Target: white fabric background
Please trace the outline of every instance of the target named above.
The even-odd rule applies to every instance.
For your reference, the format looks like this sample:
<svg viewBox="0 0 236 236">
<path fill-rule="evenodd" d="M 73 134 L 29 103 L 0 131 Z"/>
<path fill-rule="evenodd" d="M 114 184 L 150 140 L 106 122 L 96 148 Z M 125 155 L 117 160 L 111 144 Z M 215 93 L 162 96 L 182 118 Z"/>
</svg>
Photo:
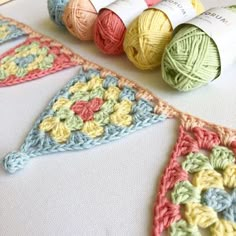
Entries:
<svg viewBox="0 0 236 236">
<path fill-rule="evenodd" d="M 177 121 L 166 121 L 143 130 L 115 142 L 85 151 L 56 154 L 33 159 L 24 170 L 14 175 L 6 174 L 0 167 L 0 236 L 47 236 L 51 235 L 108 236 L 139 236 L 150 235 L 152 222 L 153 208 L 158 181 L 176 139 Z M 162 80 L 160 76 L 160 71 L 144 72 L 138 70 L 127 60 L 125 56 L 113 57 L 102 55 L 92 43 L 78 41 L 66 32 L 55 26 L 49 19 L 45 0 L 38 1 L 30 0 L 17 0 L 0 7 L 0 13 L 26 23 L 41 32 L 57 39 L 84 57 L 111 69 L 149 89 L 156 95 L 182 110 L 212 122 L 234 128 L 236 127 L 236 92 L 235 68 L 231 68 L 219 79 L 209 85 L 195 91 L 187 93 L 180 93 L 168 87 Z M 9 152 L 18 149 L 36 119 L 54 94 L 76 73 L 77 69 L 73 68 L 35 81 L 15 86 L 0 89 L 0 160 Z M 202 0 L 206 8 L 222 5 L 236 4 L 236 0 Z M 0 52 L 4 51 L 17 42 L 1 46 Z"/>
</svg>

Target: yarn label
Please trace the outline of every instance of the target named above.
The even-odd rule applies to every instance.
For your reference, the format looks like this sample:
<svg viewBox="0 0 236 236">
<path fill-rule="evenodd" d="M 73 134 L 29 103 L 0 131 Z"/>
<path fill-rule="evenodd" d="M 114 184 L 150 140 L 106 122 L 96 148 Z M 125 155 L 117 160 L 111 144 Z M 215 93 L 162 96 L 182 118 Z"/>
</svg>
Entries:
<svg viewBox="0 0 236 236">
<path fill-rule="evenodd" d="M 163 1 L 154 6 L 151 7 L 151 8 L 160 10 L 161 11 L 167 16 L 170 21 L 171 24 L 173 29 L 175 29 L 178 25 L 190 20 L 190 19 L 194 18 L 197 14 L 196 11 L 190 1 L 191 0 L 163 0 Z"/>
<path fill-rule="evenodd" d="M 116 0 L 101 0 L 103 1 L 99 0 L 90 0 L 90 1 L 96 10 L 96 12 L 98 12 L 103 8 L 109 5 L 110 4 Z"/>
<path fill-rule="evenodd" d="M 148 8 L 147 3 L 143 0 L 119 0 L 114 2 L 105 8 L 110 10 L 120 17 L 126 27 L 139 15 L 146 9 Z"/>
<path fill-rule="evenodd" d="M 218 49 L 220 58 L 221 66 L 221 72 L 225 70 L 228 66 L 234 63 L 236 58 L 235 53 L 236 55 L 236 12 L 235 12 L 229 8 L 215 8 L 207 11 L 203 13 L 197 17 L 186 23 L 196 26 L 205 32 L 208 36 L 212 38 L 216 45 Z"/>
</svg>

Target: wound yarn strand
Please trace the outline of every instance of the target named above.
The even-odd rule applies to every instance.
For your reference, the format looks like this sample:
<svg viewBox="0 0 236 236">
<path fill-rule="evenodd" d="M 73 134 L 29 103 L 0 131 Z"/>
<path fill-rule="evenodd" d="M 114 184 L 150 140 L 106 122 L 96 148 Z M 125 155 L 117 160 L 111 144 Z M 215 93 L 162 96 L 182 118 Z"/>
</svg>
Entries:
<svg viewBox="0 0 236 236">
<path fill-rule="evenodd" d="M 113 55 L 119 55 L 123 53 L 124 52 L 123 47 L 123 43 L 125 35 L 126 29 L 126 27 L 121 18 L 112 11 L 108 9 L 103 9 L 99 14 L 96 20 L 94 28 L 94 40 L 96 45 L 104 54 Z M 151 6 L 159 2 L 161 0 L 144 0 L 147 4 L 147 6 Z"/>
<path fill-rule="evenodd" d="M 77 38 L 81 40 L 93 40 L 93 29 L 95 21 L 97 17 L 97 12 L 91 1 L 87 0 L 71 0 L 65 9 L 65 10 L 63 18 L 66 27 L 71 34 Z"/>
<path fill-rule="evenodd" d="M 172 37 L 173 32 L 173 28 L 170 20 L 164 12 L 158 9 L 151 8 L 146 10 L 131 23 L 128 28 L 125 36 L 124 43 L 124 50 L 129 60 L 138 68 L 144 70 L 148 70 L 153 69 L 161 65 L 161 61 L 164 50 L 166 46 L 170 41 Z M 191 3 L 197 14 L 198 15 L 204 11 L 204 8 L 202 4 L 199 0 L 190 0 Z"/>
<path fill-rule="evenodd" d="M 48 0 L 47 3 L 49 15 L 51 20 L 56 24 L 61 27 L 64 27 L 64 23 L 63 18 L 64 11 L 66 6 L 69 1 L 70 0 Z"/>
<path fill-rule="evenodd" d="M 219 77 L 221 72 L 222 72 L 221 61 L 219 50 L 214 40 L 205 32 L 196 26 L 194 25 L 187 24 L 180 27 L 167 47 L 165 48 L 162 60 L 162 77 L 164 81 L 172 87 L 180 91 L 190 91 L 198 88 L 211 82 Z M 236 13 L 236 5 L 234 6 L 227 7 Z M 228 53 L 235 53 L 232 50 Z"/>
</svg>

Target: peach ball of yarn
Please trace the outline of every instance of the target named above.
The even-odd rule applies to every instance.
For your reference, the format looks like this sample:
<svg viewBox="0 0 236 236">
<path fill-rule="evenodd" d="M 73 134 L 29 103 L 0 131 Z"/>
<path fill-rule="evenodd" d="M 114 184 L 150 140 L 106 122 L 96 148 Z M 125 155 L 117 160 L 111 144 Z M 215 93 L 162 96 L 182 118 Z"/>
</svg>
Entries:
<svg viewBox="0 0 236 236">
<path fill-rule="evenodd" d="M 170 41 L 172 37 L 173 29 L 171 23 L 165 14 L 161 11 L 157 9 L 149 9 L 144 12 L 130 24 L 126 32 L 123 46 L 125 51 L 128 58 L 136 67 L 140 69 L 145 70 L 153 69 L 161 65 L 162 57 L 164 50 L 166 46 Z M 196 11 L 197 15 L 201 14 L 204 10 L 203 6 L 199 0 L 191 0 L 191 4 Z"/>
<path fill-rule="evenodd" d="M 113 55 L 119 55 L 123 53 L 124 52 L 123 47 L 123 43 L 125 35 L 126 29 L 126 27 L 118 15 L 117 15 L 113 12 L 107 9 L 103 9 L 105 10 L 101 10 L 96 20 L 94 28 L 94 40 L 96 45 L 104 54 Z M 151 6 L 159 2 L 161 0 L 145 0 L 148 6 Z"/>
<path fill-rule="evenodd" d="M 71 34 L 81 40 L 93 40 L 93 29 L 95 21 L 97 17 L 97 12 L 92 3 L 88 0 L 70 0 L 66 8 L 65 9 L 63 18 L 65 26 Z"/>
</svg>

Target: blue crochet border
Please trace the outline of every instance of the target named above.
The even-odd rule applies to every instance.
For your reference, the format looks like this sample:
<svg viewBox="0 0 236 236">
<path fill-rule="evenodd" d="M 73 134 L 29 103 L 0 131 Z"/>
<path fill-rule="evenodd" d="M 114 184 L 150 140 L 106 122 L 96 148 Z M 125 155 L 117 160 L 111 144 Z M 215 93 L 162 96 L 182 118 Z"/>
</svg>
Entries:
<svg viewBox="0 0 236 236">
<path fill-rule="evenodd" d="M 88 149 L 94 146 L 111 142 L 111 141 L 119 139 L 145 127 L 147 127 L 153 124 L 166 120 L 168 118 L 164 115 L 159 115 L 154 113 L 146 119 L 141 122 L 131 125 L 130 127 L 124 128 L 114 126 L 114 130 L 115 130 L 113 134 L 107 134 L 101 137 L 93 139 L 90 138 L 85 135 L 79 140 L 74 137 L 64 144 L 59 144 L 52 140 L 50 136 L 38 130 L 39 125 L 45 117 L 52 114 L 52 106 L 60 96 L 68 95 L 68 91 L 70 87 L 74 85 L 75 83 L 84 79 L 92 74 L 97 75 L 101 75 L 99 71 L 91 69 L 87 72 L 84 72 L 82 67 L 77 75 L 73 78 L 55 95 L 46 108 L 36 121 L 33 127 L 29 133 L 19 151 L 26 153 L 30 158 L 34 157 L 47 154 L 66 151 L 71 151 Z M 113 76 L 105 76 L 104 81 L 108 78 L 111 84 L 120 79 Z M 42 141 L 42 138 L 45 144 L 43 148 L 39 149 L 34 148 L 34 145 L 36 145 Z M 153 105 L 149 101 L 145 101 L 148 102 L 153 108 Z M 36 137 L 40 137 L 37 140 Z M 83 142 L 77 142 L 81 140 Z"/>
</svg>

